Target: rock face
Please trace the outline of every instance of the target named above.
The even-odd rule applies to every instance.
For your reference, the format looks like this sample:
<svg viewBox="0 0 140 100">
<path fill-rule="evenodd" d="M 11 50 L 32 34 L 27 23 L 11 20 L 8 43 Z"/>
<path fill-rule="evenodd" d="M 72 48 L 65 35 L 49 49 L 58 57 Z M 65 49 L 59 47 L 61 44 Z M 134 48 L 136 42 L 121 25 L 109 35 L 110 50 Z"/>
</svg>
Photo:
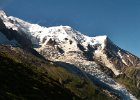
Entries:
<svg viewBox="0 0 140 100">
<path fill-rule="evenodd" d="M 17 42 L 13 45 L 20 45 L 27 48 L 33 48 L 38 52 L 48 59 L 57 63 L 64 66 L 68 64 L 63 64 L 66 63 L 71 64 L 75 66 L 81 70 L 85 72 L 85 74 L 90 75 L 91 80 L 95 83 L 100 87 L 114 93 L 115 94 L 120 96 L 120 98 L 128 100 L 135 99 L 137 99 L 132 95 L 123 87 L 115 81 L 114 82 L 113 76 L 116 77 L 123 75 L 126 75 L 126 77 L 131 77 L 132 75 L 135 80 L 136 78 L 137 88 L 139 88 L 140 70 L 140 59 L 134 55 L 122 49 L 113 43 L 107 36 L 103 36 L 89 37 L 75 30 L 69 26 L 65 26 L 45 27 L 40 26 L 36 24 L 32 24 L 17 18 L 11 16 L 9 17 L 2 11 L 0 11 L 0 24 L 1 28 L 0 30 L 1 34 L 5 35 L 6 37 L 9 41 L 14 40 Z M 71 67 L 67 68 L 71 70 Z M 130 76 L 130 73 L 127 72 L 132 72 Z"/>
<path fill-rule="evenodd" d="M 23 35 L 22 32 L 19 32 L 15 30 L 11 29 L 7 29 L 5 25 L 4 24 L 0 18 L 0 26 L 2 26 L 0 29 L 1 33 L 5 35 L 9 41 L 15 41 L 15 44 L 12 45 L 16 45 L 20 44 L 20 46 L 25 47 L 29 47 L 27 48 L 32 47 L 32 43 L 31 42 L 24 33 Z"/>
<path fill-rule="evenodd" d="M 112 41 L 108 39 L 107 44 L 106 42 L 107 45 L 105 51 L 109 59 L 113 62 L 116 67 L 117 67 L 118 65 L 118 69 L 122 70 L 123 69 L 126 67 L 138 67 L 140 64 L 140 59 L 134 55 L 130 53 L 129 52 L 122 49 L 117 46 L 113 43 L 111 42 Z M 121 67 L 119 67 L 119 66 L 123 66 Z"/>
<path fill-rule="evenodd" d="M 91 100 L 104 98 L 106 100 L 111 99 L 110 97 L 101 91 L 97 89 L 97 88 L 90 80 L 86 78 L 82 71 L 79 71 L 79 73 L 84 76 L 82 78 L 78 75 L 68 70 L 67 70 L 59 65 L 59 66 L 54 63 L 41 58 L 33 54 L 33 53 L 23 49 L 19 47 L 15 47 L 3 45 L 0 44 L 0 80 L 1 78 L 0 87 L 0 100 L 86 100 Z"/>
</svg>

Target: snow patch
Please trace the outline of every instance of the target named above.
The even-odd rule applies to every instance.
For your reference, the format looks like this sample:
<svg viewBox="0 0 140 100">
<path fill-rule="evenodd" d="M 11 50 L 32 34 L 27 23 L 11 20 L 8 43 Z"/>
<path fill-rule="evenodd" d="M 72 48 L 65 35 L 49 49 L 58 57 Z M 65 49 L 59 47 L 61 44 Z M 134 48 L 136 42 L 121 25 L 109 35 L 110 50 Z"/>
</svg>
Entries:
<svg viewBox="0 0 140 100">
<path fill-rule="evenodd" d="M 119 49 L 118 54 L 124 64 L 128 66 L 128 65 L 124 59 L 123 58 L 122 53 L 121 55 L 120 51 Z"/>
<path fill-rule="evenodd" d="M 102 36 L 97 36 L 92 39 L 95 41 L 97 42 L 95 43 L 100 43 L 102 47 L 102 51 L 104 49 L 106 45 L 105 44 L 107 37 L 106 35 Z"/>
</svg>

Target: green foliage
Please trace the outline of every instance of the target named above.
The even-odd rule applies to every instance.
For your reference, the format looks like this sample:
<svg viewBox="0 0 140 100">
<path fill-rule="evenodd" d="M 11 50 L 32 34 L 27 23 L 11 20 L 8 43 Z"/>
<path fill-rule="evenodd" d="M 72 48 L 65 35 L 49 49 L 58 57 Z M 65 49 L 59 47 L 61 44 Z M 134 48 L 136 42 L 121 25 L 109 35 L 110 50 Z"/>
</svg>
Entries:
<svg viewBox="0 0 140 100">
<path fill-rule="evenodd" d="M 139 82 L 134 76 L 133 74 L 134 70 L 135 69 L 131 69 L 129 68 L 124 72 L 128 74 L 124 74 L 119 76 L 115 78 L 117 82 L 118 82 L 123 85 L 125 86 L 123 87 L 125 87 L 134 95 L 138 98 L 140 98 L 140 90 L 137 86 L 137 82 Z"/>
</svg>

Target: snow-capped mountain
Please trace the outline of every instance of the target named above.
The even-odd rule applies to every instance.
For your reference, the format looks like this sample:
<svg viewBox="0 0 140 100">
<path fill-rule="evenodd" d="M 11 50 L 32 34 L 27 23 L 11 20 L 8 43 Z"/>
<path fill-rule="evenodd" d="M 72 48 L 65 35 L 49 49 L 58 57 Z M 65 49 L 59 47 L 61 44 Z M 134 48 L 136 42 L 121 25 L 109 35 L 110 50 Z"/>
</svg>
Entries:
<svg viewBox="0 0 140 100">
<path fill-rule="evenodd" d="M 85 74 L 88 74 L 90 79 L 94 82 L 100 87 L 119 97 L 124 100 L 136 100 L 135 95 L 134 97 L 131 93 L 133 92 L 128 92 L 128 90 L 120 84 L 115 81 L 112 77 L 107 74 L 111 73 L 116 77 L 124 74 L 128 74 L 127 68 L 137 68 L 136 72 L 134 72 L 136 80 L 138 80 L 140 80 L 140 59 L 134 55 L 120 48 L 116 45 L 105 35 L 103 36 L 89 37 L 75 30 L 69 26 L 44 27 L 37 24 L 32 24 L 15 17 L 10 16 L 8 17 L 5 13 L 5 12 L 0 10 L 0 43 L 3 44 L 8 44 L 16 46 L 21 46 L 26 47 L 33 48 L 49 60 L 54 61 L 58 64 L 59 64 L 65 67 L 69 65 L 63 63 L 68 63 L 73 65 L 85 72 Z M 108 71 L 106 72 L 100 67 L 104 66 Z M 140 85 L 139 81 L 137 81 L 137 88 L 140 88 L 139 83 Z"/>
</svg>

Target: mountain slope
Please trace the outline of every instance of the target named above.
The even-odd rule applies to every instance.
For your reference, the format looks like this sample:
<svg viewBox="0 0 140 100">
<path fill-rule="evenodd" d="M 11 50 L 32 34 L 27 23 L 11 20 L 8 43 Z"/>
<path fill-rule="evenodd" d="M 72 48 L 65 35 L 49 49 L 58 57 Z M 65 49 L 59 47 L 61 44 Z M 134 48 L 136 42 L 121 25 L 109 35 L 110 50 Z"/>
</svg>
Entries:
<svg viewBox="0 0 140 100">
<path fill-rule="evenodd" d="M 104 98 L 109 99 L 104 93 L 100 92 L 96 86 L 92 84 L 89 80 L 83 77 L 79 77 L 79 76 L 68 71 L 63 68 L 56 65 L 52 63 L 39 58 L 24 50 L 20 48 L 16 47 L 6 46 L 0 45 L 0 76 L 1 80 L 0 85 L 0 99 L 3 100 L 11 99 L 15 100 L 30 100 L 34 99 L 41 100 L 59 100 L 57 99 L 66 100 L 72 100 L 74 99 L 79 100 L 86 99 L 90 100 L 95 98 L 101 100 L 99 99 Z"/>
<path fill-rule="evenodd" d="M 139 98 L 140 94 L 139 75 L 140 77 L 140 59 L 127 51 L 124 50 L 115 45 L 107 36 L 103 36 L 89 37 L 84 35 L 68 26 L 64 26 L 48 27 L 50 28 L 40 26 L 36 24 L 31 24 L 22 20 L 18 18 L 12 17 L 13 16 L 7 17 L 6 15 L 2 10 L 1 12 L 1 20 L 0 25 L 4 27 L 0 29 L 1 33 L 2 34 L 7 37 L 11 45 L 19 45 L 25 48 L 33 48 L 37 51 L 47 59 L 53 61 L 69 70 L 75 72 L 75 68 L 74 70 L 71 65 L 73 65 L 80 69 L 84 71 L 93 82 L 94 83 L 99 87 L 106 90 L 114 95 L 117 95 L 119 98 L 127 100 L 136 99 L 132 94 L 133 94 Z M 126 83 L 124 82 L 129 79 L 134 81 L 133 83 L 131 82 Z M 129 85 L 133 84 L 133 88 Z M 16 43 L 11 42 L 16 40 Z M 130 93 L 126 90 L 129 89 Z M 121 85 L 117 83 L 117 82 L 121 83 Z"/>
</svg>

